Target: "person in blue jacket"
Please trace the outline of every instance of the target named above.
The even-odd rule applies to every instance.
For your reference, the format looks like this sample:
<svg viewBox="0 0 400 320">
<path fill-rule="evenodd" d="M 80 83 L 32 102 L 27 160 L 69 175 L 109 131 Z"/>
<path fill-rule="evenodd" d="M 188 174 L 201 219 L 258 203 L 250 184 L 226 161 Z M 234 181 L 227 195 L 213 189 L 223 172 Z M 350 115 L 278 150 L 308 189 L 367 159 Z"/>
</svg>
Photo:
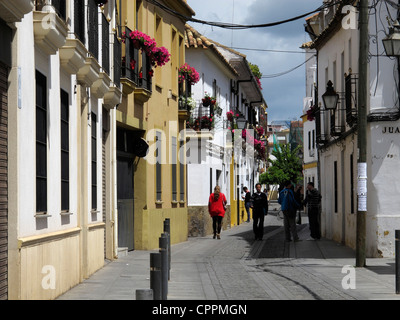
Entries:
<svg viewBox="0 0 400 320">
<path fill-rule="evenodd" d="M 294 194 L 292 188 L 292 182 L 288 181 L 284 183 L 284 187 L 279 193 L 278 203 L 281 205 L 281 209 L 283 212 L 285 237 L 286 241 L 291 241 L 291 234 L 293 237 L 294 241 L 299 241 L 299 237 L 298 237 L 295 219 L 296 217 L 296 209 L 300 207 L 300 206 L 295 199 Z"/>
</svg>

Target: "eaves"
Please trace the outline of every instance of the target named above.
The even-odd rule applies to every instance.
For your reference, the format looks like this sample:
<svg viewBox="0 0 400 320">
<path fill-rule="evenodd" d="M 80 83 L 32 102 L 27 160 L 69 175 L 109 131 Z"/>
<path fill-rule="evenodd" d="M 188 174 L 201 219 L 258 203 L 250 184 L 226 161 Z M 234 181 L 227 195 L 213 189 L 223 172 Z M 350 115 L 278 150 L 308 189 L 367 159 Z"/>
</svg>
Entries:
<svg viewBox="0 0 400 320">
<path fill-rule="evenodd" d="M 356 6 L 358 4 L 358 0 L 342 0 L 339 5 L 333 17 L 328 25 L 312 42 L 309 46 L 310 49 L 314 49 L 318 50 L 326 44 L 342 27 L 342 22 L 347 13 L 342 13 L 343 8 L 348 5 Z"/>
</svg>

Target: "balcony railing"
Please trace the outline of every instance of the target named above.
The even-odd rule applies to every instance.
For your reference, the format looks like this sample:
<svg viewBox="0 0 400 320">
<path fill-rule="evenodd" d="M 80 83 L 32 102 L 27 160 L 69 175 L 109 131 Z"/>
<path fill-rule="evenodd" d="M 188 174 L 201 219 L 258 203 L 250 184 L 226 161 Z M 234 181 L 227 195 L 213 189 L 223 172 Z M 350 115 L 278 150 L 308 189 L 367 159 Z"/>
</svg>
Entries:
<svg viewBox="0 0 400 320">
<path fill-rule="evenodd" d="M 334 136 L 339 136 L 343 133 L 345 132 L 345 115 L 346 111 L 345 104 L 345 98 L 343 93 L 339 93 L 339 98 L 337 106 L 334 112 L 332 112 L 331 117 L 331 135 Z"/>
<path fill-rule="evenodd" d="M 99 26 L 98 15 L 98 7 L 95 2 L 94 0 L 89 0 L 88 3 L 88 34 L 90 35 L 88 39 L 89 41 L 89 51 L 98 61 L 99 55 L 99 29 L 98 24 Z"/>
<path fill-rule="evenodd" d="M 120 87 L 121 69 L 122 54 L 121 43 L 118 38 L 116 34 L 114 36 L 114 44 L 113 48 L 114 52 L 114 84 L 118 87 Z"/>
<path fill-rule="evenodd" d="M 80 0 L 74 0 L 74 32 L 77 38 L 84 44 L 85 44 L 85 38 L 86 40 L 85 33 L 85 23 L 84 25 L 85 19 L 85 8 L 84 1 Z"/>
<path fill-rule="evenodd" d="M 122 64 L 122 78 L 125 78 L 131 81 L 138 88 L 148 90 L 151 94 L 152 90 L 152 83 L 153 71 L 150 58 L 144 52 L 140 52 L 140 49 L 134 46 L 132 41 L 129 37 L 131 30 L 127 27 L 125 27 L 124 31 L 126 35 L 125 42 L 125 49 L 123 53 Z"/>
<path fill-rule="evenodd" d="M 185 81 L 181 82 L 179 82 L 179 89 L 178 87 L 179 93 L 179 110 L 185 110 L 189 112 L 191 111 L 191 107 L 188 103 L 188 98 L 191 98 L 191 85 L 187 76 L 185 76 Z"/>
<path fill-rule="evenodd" d="M 125 49 L 122 61 L 122 77 L 128 79 L 138 86 L 139 84 L 139 65 L 138 61 L 139 57 L 139 49 L 134 47 L 132 41 L 129 37 L 131 30 L 127 27 L 125 27 L 126 38 L 125 41 Z"/>
<path fill-rule="evenodd" d="M 110 74 L 110 32 L 109 28 L 110 24 L 104 14 L 102 14 L 102 66 L 104 71 L 108 74 Z"/>
<path fill-rule="evenodd" d="M 350 74 L 346 76 L 345 77 L 345 103 L 346 117 L 346 121 L 351 128 L 356 122 L 357 120 L 357 88 L 358 76 L 355 74 Z"/>
</svg>

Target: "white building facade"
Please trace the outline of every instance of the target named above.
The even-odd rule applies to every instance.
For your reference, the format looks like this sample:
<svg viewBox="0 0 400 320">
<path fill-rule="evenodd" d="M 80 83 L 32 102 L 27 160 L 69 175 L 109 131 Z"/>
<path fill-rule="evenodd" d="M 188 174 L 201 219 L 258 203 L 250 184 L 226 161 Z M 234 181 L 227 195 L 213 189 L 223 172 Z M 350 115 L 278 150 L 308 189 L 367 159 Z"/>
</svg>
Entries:
<svg viewBox="0 0 400 320">
<path fill-rule="evenodd" d="M 357 139 L 357 99 L 358 77 L 359 33 L 356 25 L 358 14 L 353 1 L 345 1 L 320 14 L 316 20 L 320 30 L 315 29 L 311 49 L 316 49 L 318 57 L 318 98 L 320 111 L 316 116 L 316 137 L 318 145 L 320 164 L 320 190 L 322 194 L 322 206 L 321 227 L 323 236 L 343 243 L 353 248 L 356 248 L 357 194 L 357 178 L 360 173 L 357 169 L 358 152 Z M 398 195 L 399 186 L 396 168 L 400 165 L 399 154 L 400 140 L 397 136 L 399 124 L 399 94 L 397 86 L 399 79 L 397 60 L 385 56 L 382 41 L 388 28 L 386 17 L 397 17 L 397 12 L 390 6 L 381 6 L 369 16 L 369 36 L 375 41 L 370 41 L 369 56 L 367 112 L 368 116 L 367 135 L 367 202 L 366 251 L 367 257 L 392 257 L 394 253 L 394 231 L 400 228 L 400 220 L 396 208 L 400 205 Z M 333 83 L 334 87 L 339 94 L 339 103 L 334 111 L 325 110 L 322 104 L 322 96 L 330 79 Z M 346 4 L 354 16 L 346 14 L 349 10 L 342 10 Z"/>
<path fill-rule="evenodd" d="M 111 1 L 100 8 L 98 1 L 59 1 L 34 1 L 34 8 L 19 22 L 15 24 L 15 38 L 12 50 L 13 72 L 10 77 L 10 90 L 16 93 L 9 105 L 9 150 L 8 187 L 10 191 L 8 220 L 9 248 L 8 299 L 53 299 L 92 274 L 104 265 L 104 258 L 113 258 L 113 193 L 111 189 L 114 170 L 111 165 L 115 137 L 113 131 L 114 108 L 120 101 L 122 93 L 119 88 L 119 69 L 120 58 L 116 53 L 120 44 L 115 34 L 115 3 Z"/>
</svg>

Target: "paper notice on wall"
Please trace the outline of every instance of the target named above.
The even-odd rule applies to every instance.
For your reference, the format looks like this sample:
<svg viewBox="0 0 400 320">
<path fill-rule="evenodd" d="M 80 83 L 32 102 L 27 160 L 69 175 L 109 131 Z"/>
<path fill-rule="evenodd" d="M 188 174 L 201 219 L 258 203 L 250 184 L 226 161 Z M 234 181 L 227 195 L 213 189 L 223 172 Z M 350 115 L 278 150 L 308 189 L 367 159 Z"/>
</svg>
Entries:
<svg viewBox="0 0 400 320">
<path fill-rule="evenodd" d="M 358 164 L 358 178 L 362 178 L 366 179 L 367 177 L 367 163 L 361 162 L 359 163 Z"/>
<path fill-rule="evenodd" d="M 358 178 L 360 179 L 358 179 L 358 183 L 357 194 L 360 195 L 366 195 L 367 193 L 367 179 Z"/>
<path fill-rule="evenodd" d="M 360 196 L 359 194 L 358 199 L 358 211 L 365 211 L 366 213 L 367 209 L 367 196 L 362 195 Z"/>
</svg>

